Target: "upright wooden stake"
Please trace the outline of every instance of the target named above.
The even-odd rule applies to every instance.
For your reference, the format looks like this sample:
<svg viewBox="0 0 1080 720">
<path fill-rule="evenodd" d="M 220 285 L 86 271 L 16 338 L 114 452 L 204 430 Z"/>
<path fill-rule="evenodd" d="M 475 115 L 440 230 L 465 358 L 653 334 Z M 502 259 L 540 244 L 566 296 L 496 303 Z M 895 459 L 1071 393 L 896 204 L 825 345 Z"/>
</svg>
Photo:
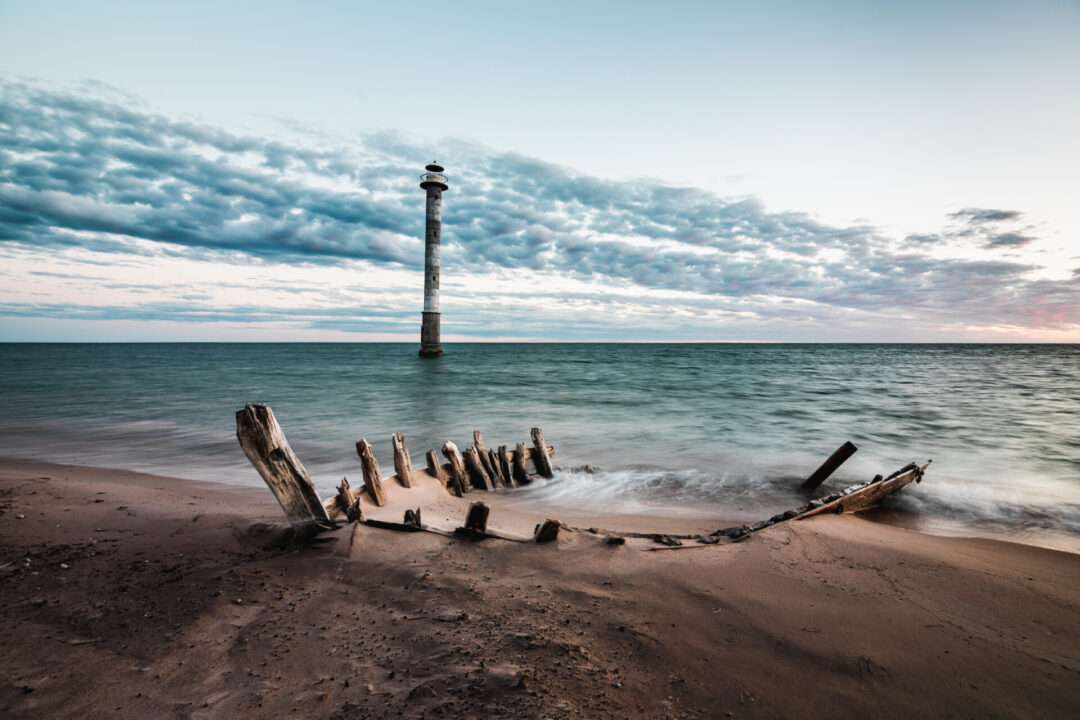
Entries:
<svg viewBox="0 0 1080 720">
<path fill-rule="evenodd" d="M 300 537 L 308 537 L 333 526 L 306 470 L 289 445 L 270 408 L 264 404 L 248 403 L 236 416 L 238 441 L 249 460 L 274 494 L 286 515 L 296 534 Z"/>
<path fill-rule="evenodd" d="M 459 497 L 470 491 L 471 487 L 465 470 L 464 463 L 461 453 L 453 442 L 447 440 L 442 449 L 442 453 L 447 459 L 450 465 L 450 474 L 455 493 Z"/>
<path fill-rule="evenodd" d="M 480 455 L 476 447 L 469 447 L 464 454 L 464 461 L 467 469 L 472 480 L 473 486 L 485 490 L 493 490 L 494 486 L 482 463 Z"/>
<path fill-rule="evenodd" d="M 353 503 L 353 499 L 350 484 L 346 477 L 343 477 L 338 488 L 337 503 L 341 510 L 347 512 L 349 508 Z"/>
<path fill-rule="evenodd" d="M 496 486 L 509 487 L 509 483 L 502 473 L 502 467 L 497 454 L 497 450 L 487 450 L 488 460 L 488 464 L 492 469 L 492 479 Z"/>
<path fill-rule="evenodd" d="M 522 485 L 530 483 L 531 479 L 528 474 L 525 464 L 526 450 L 524 443 L 517 443 L 513 455 L 513 466 L 512 471 L 514 480 L 518 485 Z"/>
<path fill-rule="evenodd" d="M 532 459 L 537 470 L 538 474 L 546 478 L 553 478 L 553 473 L 542 431 L 540 428 L 532 428 L 531 435 L 533 441 L 534 451 Z"/>
<path fill-rule="evenodd" d="M 517 487 L 517 484 L 514 480 L 510 464 L 510 454 L 506 445 L 500 445 L 497 453 L 498 459 L 501 467 L 501 471 L 505 479 L 506 487 L 511 488 Z"/>
<path fill-rule="evenodd" d="M 393 455 L 394 467 L 399 483 L 405 487 L 412 488 L 411 474 L 412 472 L 411 459 L 406 447 L 404 438 L 402 433 L 399 432 L 392 435 Z"/>
<path fill-rule="evenodd" d="M 369 494 L 377 506 L 383 506 L 386 502 L 385 494 L 382 487 L 380 468 L 377 461 L 373 455 L 370 443 L 362 438 L 356 442 L 356 449 L 360 458 L 365 484 L 364 488 Z"/>
<path fill-rule="evenodd" d="M 534 537 L 535 542 L 540 543 L 551 542 L 557 539 L 561 525 L 559 521 L 551 519 L 547 519 L 537 525 Z"/>
<path fill-rule="evenodd" d="M 479 430 L 474 430 L 473 434 L 475 447 L 482 465 L 489 478 L 491 479 L 493 488 L 498 486 L 498 474 L 495 468 L 490 461 L 489 454 L 483 443 L 482 437 Z"/>
<path fill-rule="evenodd" d="M 817 488 L 857 450 L 856 446 L 852 442 L 848 441 L 834 452 L 801 486 L 801 489 L 807 490 Z"/>
<path fill-rule="evenodd" d="M 489 506 L 483 502 L 471 502 L 465 522 L 466 529 L 482 533 L 486 532 L 490 510 Z"/>
<path fill-rule="evenodd" d="M 427 470 L 428 474 L 440 481 L 446 487 L 450 480 L 449 476 L 443 468 L 441 463 L 439 462 L 437 453 L 433 450 L 429 450 L 426 454 Z"/>
</svg>

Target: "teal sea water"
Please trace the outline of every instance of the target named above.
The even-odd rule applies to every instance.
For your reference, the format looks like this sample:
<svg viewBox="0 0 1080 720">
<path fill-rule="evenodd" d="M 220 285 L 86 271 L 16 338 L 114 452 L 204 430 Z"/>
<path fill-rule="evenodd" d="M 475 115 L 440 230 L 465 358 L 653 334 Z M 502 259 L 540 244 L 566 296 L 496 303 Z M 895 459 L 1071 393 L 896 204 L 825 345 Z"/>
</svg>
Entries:
<svg viewBox="0 0 1080 720">
<path fill-rule="evenodd" d="M 554 480 L 519 492 L 522 498 L 584 509 L 710 514 L 729 520 L 754 518 L 801 502 L 797 483 L 847 439 L 861 449 L 825 487 L 835 488 L 896 469 L 910 461 L 934 460 L 925 482 L 889 500 L 888 512 L 929 528 L 999 532 L 1035 537 L 1041 534 L 1080 535 L 1080 345 L 450 344 L 441 360 L 420 360 L 413 344 L 1 344 L 0 349 L 0 455 L 134 470 L 231 483 L 262 485 L 236 443 L 234 413 L 250 400 L 269 403 L 321 492 L 328 493 L 343 474 L 360 478 L 353 445 L 360 436 L 371 440 L 383 467 L 390 467 L 390 433 L 403 431 L 415 459 L 449 439 L 466 447 L 474 427 L 483 431 L 488 447 L 528 440 L 530 426 L 542 426 L 561 469 Z"/>
</svg>

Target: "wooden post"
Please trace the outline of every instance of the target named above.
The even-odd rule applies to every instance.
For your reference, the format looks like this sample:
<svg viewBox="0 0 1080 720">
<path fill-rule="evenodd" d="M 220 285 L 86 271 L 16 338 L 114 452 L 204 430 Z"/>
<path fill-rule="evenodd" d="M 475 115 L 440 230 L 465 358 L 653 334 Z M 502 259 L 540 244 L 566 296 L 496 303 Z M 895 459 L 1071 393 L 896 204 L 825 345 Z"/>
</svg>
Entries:
<svg viewBox="0 0 1080 720">
<path fill-rule="evenodd" d="M 502 466 L 498 458 L 497 450 L 488 450 L 488 463 L 492 470 L 492 479 L 496 486 L 509 487 L 509 484 L 502 472 Z"/>
<path fill-rule="evenodd" d="M 447 441 L 444 445 L 442 449 L 443 454 L 447 459 L 450 465 L 450 473 L 456 496 L 460 497 L 465 493 L 469 492 L 471 488 L 468 477 L 466 473 L 462 456 L 456 445 L 452 441 Z"/>
<path fill-rule="evenodd" d="M 356 449 L 361 461 L 362 470 L 365 482 L 365 489 L 377 506 L 385 506 L 386 500 L 382 486 L 380 469 L 377 461 L 373 455 L 370 443 L 362 438 L 356 442 Z"/>
<path fill-rule="evenodd" d="M 238 441 L 249 460 L 274 494 L 298 537 L 308 537 L 333 526 L 306 470 L 289 445 L 270 408 L 264 404 L 248 403 L 236 416 Z"/>
<path fill-rule="evenodd" d="M 476 447 L 469 447 L 464 454 L 464 461 L 467 469 L 472 480 L 473 486 L 485 490 L 493 490 L 494 487 L 491 480 L 482 464 L 481 459 Z"/>
<path fill-rule="evenodd" d="M 553 478 L 553 473 L 542 431 L 540 428 L 531 428 L 531 435 L 535 452 L 533 454 L 533 461 L 538 473 L 545 478 Z"/>
<path fill-rule="evenodd" d="M 429 450 L 426 454 L 427 470 L 428 474 L 440 481 L 444 486 L 448 485 L 450 478 L 439 461 L 437 453 L 433 450 Z"/>
<path fill-rule="evenodd" d="M 357 496 L 350 507 L 346 509 L 346 516 L 349 521 L 356 522 L 364 522 L 365 518 L 359 496 Z"/>
<path fill-rule="evenodd" d="M 338 488 L 337 503 L 341 510 L 347 512 L 349 508 L 353 503 L 353 499 L 349 482 L 346 477 L 343 477 Z"/>
<path fill-rule="evenodd" d="M 498 460 L 500 464 L 502 473 L 505 479 L 505 483 L 506 487 L 511 488 L 517 487 L 517 484 L 514 480 L 510 464 L 510 454 L 506 445 L 501 445 L 497 452 Z"/>
<path fill-rule="evenodd" d="M 807 490 L 817 488 L 857 450 L 856 446 L 852 442 L 848 441 L 834 452 L 801 486 L 801 489 Z"/>
<path fill-rule="evenodd" d="M 497 474 L 488 457 L 488 452 L 484 446 L 481 434 L 479 430 L 474 430 L 473 434 L 474 440 L 474 446 L 476 449 L 481 463 L 485 471 L 492 482 L 492 488 L 497 487 Z"/>
<path fill-rule="evenodd" d="M 513 455 L 513 478 L 518 485 L 529 484 L 531 480 L 526 469 L 525 462 L 526 451 L 524 443 L 517 443 Z"/>
<path fill-rule="evenodd" d="M 489 506 L 483 502 L 471 502 L 467 515 L 464 528 L 480 533 L 486 532 L 490 510 Z"/>
<path fill-rule="evenodd" d="M 394 466 L 398 481 L 401 485 L 408 488 L 412 487 L 411 477 L 412 469 L 410 456 L 406 447 L 404 438 L 402 433 L 399 432 L 392 435 L 393 457 Z"/>
<path fill-rule="evenodd" d="M 559 521 L 551 519 L 547 519 L 536 526 L 534 538 L 535 542 L 542 543 L 554 541 L 557 539 L 561 525 Z"/>
</svg>

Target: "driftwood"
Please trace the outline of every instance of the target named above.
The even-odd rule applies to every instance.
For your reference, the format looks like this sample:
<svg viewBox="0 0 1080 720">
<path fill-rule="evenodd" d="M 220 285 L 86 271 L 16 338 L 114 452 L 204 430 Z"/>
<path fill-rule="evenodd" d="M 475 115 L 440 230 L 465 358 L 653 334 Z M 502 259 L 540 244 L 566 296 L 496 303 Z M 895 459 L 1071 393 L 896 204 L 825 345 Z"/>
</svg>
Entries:
<svg viewBox="0 0 1080 720">
<path fill-rule="evenodd" d="M 366 439 L 361 438 L 356 444 L 356 451 L 360 458 L 363 475 L 365 483 L 364 489 L 376 505 L 381 507 L 387 502 L 382 486 L 382 480 L 379 465 L 373 454 L 371 446 Z"/>
<path fill-rule="evenodd" d="M 464 463 L 461 453 L 453 442 L 447 441 L 442 448 L 442 452 L 449 462 L 449 472 L 455 493 L 458 497 L 462 497 L 464 493 L 469 492 L 470 486 Z"/>
<path fill-rule="evenodd" d="M 465 451 L 464 456 L 465 465 L 471 479 L 474 487 L 489 491 L 495 489 L 487 472 L 482 463 L 480 454 L 478 452 L 476 447 L 470 447 Z"/>
<path fill-rule="evenodd" d="M 546 478 L 553 478 L 553 473 L 542 431 L 540 428 L 531 428 L 531 435 L 534 451 L 532 458 L 538 474 Z"/>
<path fill-rule="evenodd" d="M 527 484 L 531 482 L 530 478 L 525 465 L 526 451 L 524 443 L 517 443 L 516 447 L 513 453 L 513 464 L 512 471 L 514 481 L 519 485 Z"/>
<path fill-rule="evenodd" d="M 830 476 L 850 457 L 858 450 L 854 444 L 848 441 L 834 452 L 801 486 L 802 489 L 807 490 L 813 489 L 819 486 Z"/>
<path fill-rule="evenodd" d="M 404 513 L 404 524 L 413 525 L 418 528 L 422 528 L 423 526 L 421 520 L 421 508 L 418 507 L 416 510 L 406 509 Z"/>
<path fill-rule="evenodd" d="M 444 470 L 442 465 L 438 460 L 437 453 L 433 450 L 429 450 L 426 454 L 427 470 L 428 474 L 440 481 L 445 488 L 449 484 L 450 480 L 449 474 Z"/>
<path fill-rule="evenodd" d="M 510 454 L 505 444 L 498 447 L 497 455 L 506 488 L 514 488 L 518 485 L 514 480 L 510 464 Z"/>
<path fill-rule="evenodd" d="M 289 445 L 269 406 L 261 404 L 250 403 L 236 413 L 238 441 L 249 460 L 274 494 L 299 538 L 309 537 L 323 530 L 334 527 L 316 491 L 308 473 Z"/>
<path fill-rule="evenodd" d="M 546 519 L 536 526 L 534 537 L 535 543 L 543 543 L 555 541 L 558 536 L 561 524 L 558 520 Z"/>
<path fill-rule="evenodd" d="M 399 483 L 406 488 L 412 487 L 411 473 L 412 473 L 411 459 L 405 444 L 403 433 L 397 432 L 392 435 L 393 457 L 393 461 L 396 475 Z"/>
</svg>

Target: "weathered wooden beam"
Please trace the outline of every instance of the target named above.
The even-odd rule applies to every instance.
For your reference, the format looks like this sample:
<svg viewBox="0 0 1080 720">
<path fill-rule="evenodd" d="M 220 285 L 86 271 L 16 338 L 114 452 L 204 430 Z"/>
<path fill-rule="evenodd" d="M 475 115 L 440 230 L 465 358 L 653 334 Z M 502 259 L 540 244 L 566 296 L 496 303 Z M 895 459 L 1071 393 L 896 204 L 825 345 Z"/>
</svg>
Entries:
<svg viewBox="0 0 1080 720">
<path fill-rule="evenodd" d="M 801 486 L 802 489 L 807 490 L 817 488 L 831 475 L 852 455 L 856 452 L 857 448 L 854 444 L 848 441 L 835 451 Z"/>
<path fill-rule="evenodd" d="M 801 520 L 825 513 L 852 513 L 865 509 L 875 504 L 884 497 L 896 492 L 912 482 L 920 482 L 930 461 L 920 466 L 913 463 L 884 479 L 874 479 L 869 482 L 852 486 L 818 501 L 813 502 L 797 515 L 797 519 Z"/>
<path fill-rule="evenodd" d="M 493 490 L 494 486 L 483 465 L 479 454 L 476 447 L 469 447 L 464 454 L 464 460 L 466 468 L 472 481 L 473 486 L 488 491 Z"/>
<path fill-rule="evenodd" d="M 450 480 L 449 474 L 443 469 L 443 465 L 439 462 L 437 453 L 433 450 L 429 450 L 426 454 L 427 470 L 428 474 L 441 482 L 446 487 Z"/>
<path fill-rule="evenodd" d="M 501 445 L 498 449 L 497 454 L 503 476 L 504 475 L 506 487 L 511 488 L 517 487 L 517 483 L 514 480 L 510 464 L 511 460 L 511 455 L 506 445 Z"/>
<path fill-rule="evenodd" d="M 360 498 L 358 495 L 346 511 L 346 516 L 349 521 L 354 522 L 364 522 L 365 518 L 362 507 Z"/>
<path fill-rule="evenodd" d="M 291 448 L 271 409 L 263 404 L 249 403 L 236 414 L 238 441 L 249 460 L 274 494 L 299 538 L 308 537 L 334 527 L 306 470 Z"/>
<path fill-rule="evenodd" d="M 519 485 L 530 484 L 531 480 L 527 471 L 525 464 L 526 451 L 524 443 L 517 443 L 513 453 L 512 466 L 513 479 Z"/>
<path fill-rule="evenodd" d="M 449 462 L 450 468 L 450 476 L 455 493 L 459 498 L 465 493 L 469 492 L 471 487 L 469 481 L 465 468 L 463 458 L 461 453 L 453 442 L 447 441 L 442 448 L 442 452 Z"/>
<path fill-rule="evenodd" d="M 558 520 L 546 519 L 535 527 L 534 542 L 541 543 L 556 541 L 562 524 Z"/>
<path fill-rule="evenodd" d="M 405 444 L 405 440 L 402 433 L 398 432 L 392 435 L 393 457 L 393 463 L 398 481 L 403 487 L 412 488 L 412 483 L 411 477 L 412 471 L 411 459 Z"/>
<path fill-rule="evenodd" d="M 366 439 L 361 438 L 356 444 L 356 450 L 360 458 L 365 484 L 364 488 L 377 506 L 383 506 L 386 502 L 379 465 L 373 454 L 371 446 Z"/>
<path fill-rule="evenodd" d="M 553 478 L 553 473 L 547 452 L 547 446 L 545 443 L 542 430 L 535 427 L 531 429 L 531 437 L 533 442 L 534 452 L 532 458 L 538 474 L 546 478 Z"/>
<path fill-rule="evenodd" d="M 483 443 L 482 436 L 479 430 L 473 430 L 474 446 L 477 452 L 480 461 L 484 469 L 491 481 L 493 488 L 498 486 L 498 478 L 496 470 L 492 465 L 486 449 Z"/>
</svg>

